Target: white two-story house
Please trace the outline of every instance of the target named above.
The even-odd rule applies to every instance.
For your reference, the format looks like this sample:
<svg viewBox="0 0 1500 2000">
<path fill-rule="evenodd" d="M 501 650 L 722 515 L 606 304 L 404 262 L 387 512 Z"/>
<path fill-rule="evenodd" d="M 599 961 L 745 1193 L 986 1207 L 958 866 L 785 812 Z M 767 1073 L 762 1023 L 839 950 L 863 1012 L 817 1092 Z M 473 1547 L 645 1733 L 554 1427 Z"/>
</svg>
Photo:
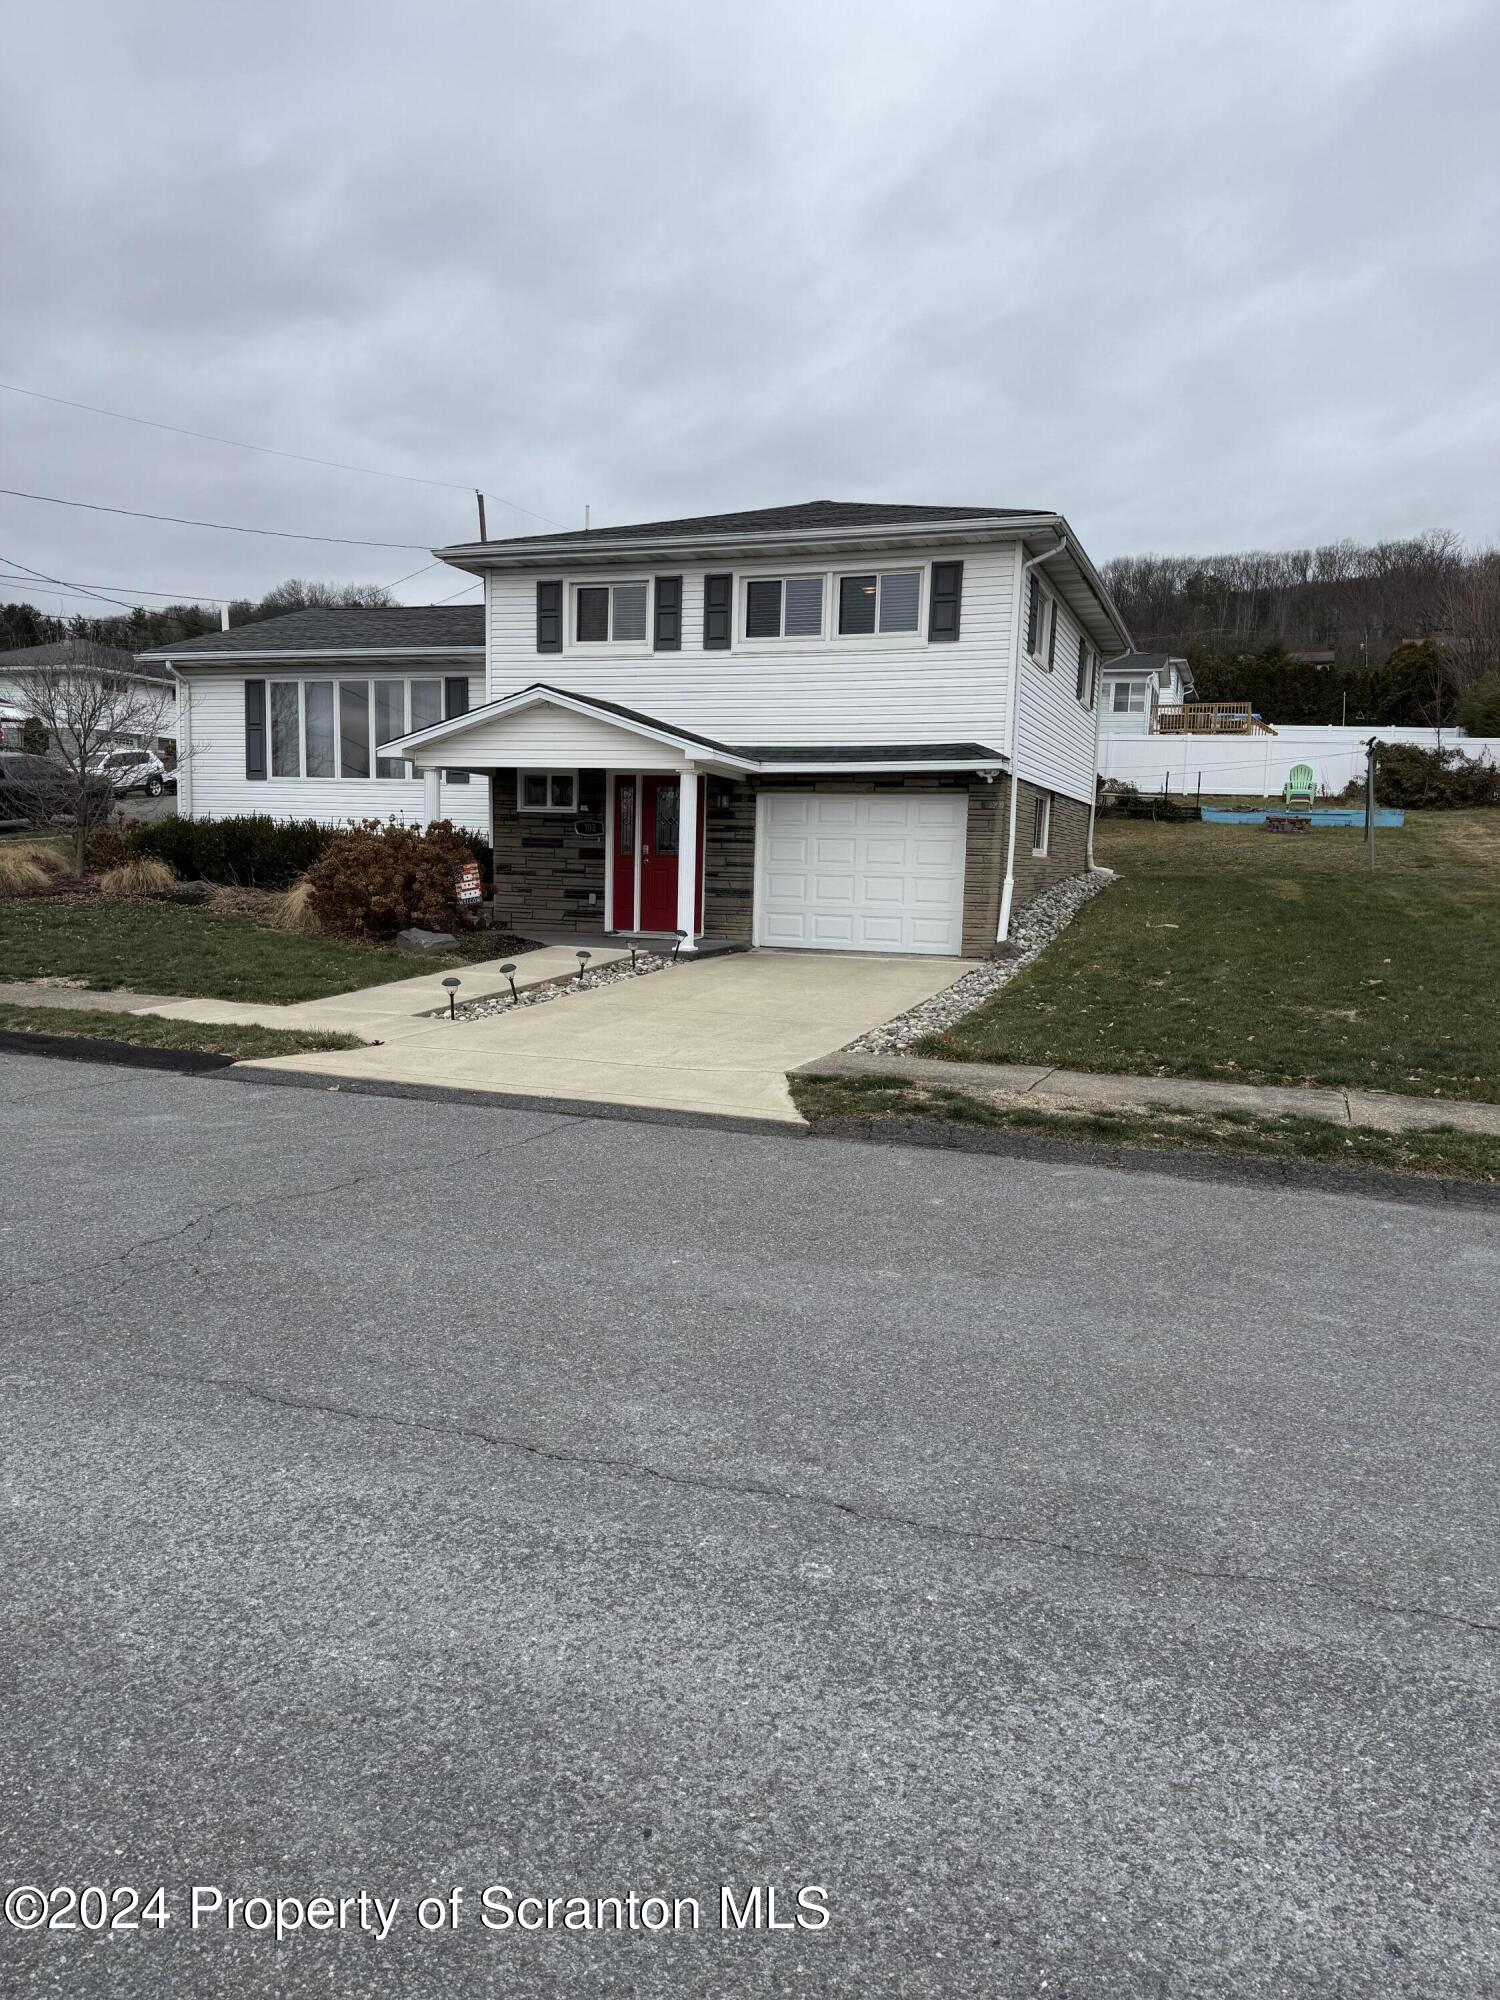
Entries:
<svg viewBox="0 0 1500 2000">
<path fill-rule="evenodd" d="M 1097 750 L 1099 661 L 1131 646 L 1119 614 L 1065 519 L 1055 512 L 819 502 L 742 513 L 448 547 L 436 553 L 485 584 L 481 607 L 309 611 L 176 645 L 161 654 L 182 684 L 180 810 L 215 816 L 250 810 L 335 820 L 395 814 L 413 824 L 448 817 L 494 843 L 496 921 L 513 930 L 641 933 L 799 949 L 982 955 L 1007 938 L 1015 912 L 1047 885 L 1087 867 Z"/>
</svg>

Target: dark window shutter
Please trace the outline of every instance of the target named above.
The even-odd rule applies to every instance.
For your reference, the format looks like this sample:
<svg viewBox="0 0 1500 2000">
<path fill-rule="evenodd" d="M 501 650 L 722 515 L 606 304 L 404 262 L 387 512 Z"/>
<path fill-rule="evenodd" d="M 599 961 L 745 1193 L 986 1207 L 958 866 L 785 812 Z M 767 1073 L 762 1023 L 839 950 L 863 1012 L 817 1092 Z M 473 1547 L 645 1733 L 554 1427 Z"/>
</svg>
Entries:
<svg viewBox="0 0 1500 2000">
<path fill-rule="evenodd" d="M 466 714 L 469 710 L 469 680 L 467 676 L 453 676 L 444 678 L 444 707 L 445 719 L 451 719 Z M 444 774 L 449 783 L 469 783 L 471 774 L 466 770 L 448 769 Z"/>
<path fill-rule="evenodd" d="M 543 653 L 560 653 L 563 649 L 563 581 L 538 581 L 536 587 L 537 651 Z"/>
<path fill-rule="evenodd" d="M 929 640 L 933 642 L 955 642 L 959 639 L 963 572 L 963 562 L 935 562 L 932 567 L 929 613 Z"/>
<path fill-rule="evenodd" d="M 1040 612 L 1040 593 L 1034 574 L 1027 577 L 1028 602 L 1027 607 L 1026 652 L 1034 658 L 1036 654 L 1038 635 L 1038 623 Z"/>
<path fill-rule="evenodd" d="M 267 731 L 266 726 L 267 684 L 264 679 L 247 680 L 245 684 L 245 775 L 248 780 L 265 780 L 267 776 Z"/>
<path fill-rule="evenodd" d="M 655 609 L 653 646 L 655 650 L 680 650 L 681 644 L 683 578 L 679 575 L 655 577 Z"/>
<path fill-rule="evenodd" d="M 1046 657 L 1046 669 L 1049 673 L 1054 670 L 1056 657 L 1058 618 L 1058 604 L 1054 598 L 1050 603 L 1048 643 Z"/>
<path fill-rule="evenodd" d="M 731 644 L 733 585 L 733 574 L 710 574 L 704 578 L 704 618 L 703 645 L 705 650 L 728 649 Z"/>
</svg>

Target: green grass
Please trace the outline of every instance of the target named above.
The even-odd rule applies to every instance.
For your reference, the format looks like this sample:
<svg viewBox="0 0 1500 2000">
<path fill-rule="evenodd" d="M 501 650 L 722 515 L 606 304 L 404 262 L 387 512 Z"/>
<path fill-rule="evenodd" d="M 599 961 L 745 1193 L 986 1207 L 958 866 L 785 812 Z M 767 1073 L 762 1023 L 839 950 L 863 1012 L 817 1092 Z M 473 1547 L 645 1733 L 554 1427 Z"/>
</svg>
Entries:
<svg viewBox="0 0 1500 2000">
<path fill-rule="evenodd" d="M 211 1024 L 95 1009 L 34 1007 L 0 1003 L 0 1030 L 29 1034 L 101 1039 L 140 1046 L 225 1054 L 239 1060 L 365 1046 L 356 1036 L 315 1031 L 269 1029 L 253 1025 Z"/>
<path fill-rule="evenodd" d="M 276 1003 L 304 1001 L 445 969 L 457 960 L 413 957 L 396 949 L 273 930 L 244 915 L 167 902 L 40 896 L 0 902 L 0 977 L 11 981 L 54 976 L 73 977 L 96 989 L 122 988 L 159 994 Z"/>
<path fill-rule="evenodd" d="M 1245 1157 L 1373 1167 L 1406 1175 L 1452 1177 L 1500 1184 L 1500 1140 L 1446 1128 L 1400 1135 L 1306 1118 L 1256 1116 L 1240 1113 L 1178 1113 L 1166 1110 L 1069 1112 L 1000 1105 L 953 1090 L 908 1083 L 898 1078 L 793 1075 L 789 1080 L 793 1100 L 808 1122 L 907 1119 L 966 1127 L 987 1127 L 1084 1142 L 1162 1151 L 1196 1151 Z"/>
<path fill-rule="evenodd" d="M 1358 830 L 1327 829 L 1294 839 L 1243 826 L 1102 822 L 1096 855 L 1122 878 L 1088 906 L 1036 964 L 956 1027 L 924 1040 L 920 1053 L 963 1061 L 1044 1063 L 1099 1072 L 1176 1075 L 1277 1084 L 1311 1083 L 1500 1102 L 1500 812 L 1408 814 L 1404 829 L 1379 833 L 1373 876 Z"/>
</svg>

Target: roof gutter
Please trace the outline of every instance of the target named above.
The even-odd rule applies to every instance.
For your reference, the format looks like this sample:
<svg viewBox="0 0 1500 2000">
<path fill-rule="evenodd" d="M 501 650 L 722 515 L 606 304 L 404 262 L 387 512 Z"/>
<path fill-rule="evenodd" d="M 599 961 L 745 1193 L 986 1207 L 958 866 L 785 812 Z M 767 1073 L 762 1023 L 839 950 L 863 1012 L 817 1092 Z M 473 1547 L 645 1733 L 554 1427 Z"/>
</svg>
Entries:
<svg viewBox="0 0 1500 2000">
<path fill-rule="evenodd" d="M 543 568 L 554 562 L 570 563 L 652 557 L 666 552 L 679 557 L 684 551 L 700 548 L 712 554 L 886 545 L 906 541 L 916 544 L 953 542 L 957 538 L 992 539 L 1059 527 L 1060 517 L 1053 512 L 1033 515 L 982 516 L 959 519 L 814 528 L 645 536 L 613 536 L 607 530 L 538 542 L 496 542 L 453 545 L 432 550 L 436 558 L 478 573 L 486 569 Z"/>
</svg>

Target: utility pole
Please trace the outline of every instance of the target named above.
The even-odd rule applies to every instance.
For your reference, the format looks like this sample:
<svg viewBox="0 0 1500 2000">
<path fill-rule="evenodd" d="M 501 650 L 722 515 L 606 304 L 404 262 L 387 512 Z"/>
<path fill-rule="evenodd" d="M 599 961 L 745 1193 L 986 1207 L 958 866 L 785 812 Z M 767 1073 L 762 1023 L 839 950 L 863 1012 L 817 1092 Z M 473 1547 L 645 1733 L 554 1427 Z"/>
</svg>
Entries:
<svg viewBox="0 0 1500 2000">
<path fill-rule="evenodd" d="M 1365 797 L 1365 818 L 1370 870 L 1375 870 L 1376 803 L 1376 759 L 1377 739 L 1373 736 L 1366 742 L 1367 758 Z"/>
<path fill-rule="evenodd" d="M 481 543 L 487 541 L 487 535 L 485 505 L 484 494 L 476 489 L 476 497 L 478 513 L 479 539 Z"/>
</svg>

